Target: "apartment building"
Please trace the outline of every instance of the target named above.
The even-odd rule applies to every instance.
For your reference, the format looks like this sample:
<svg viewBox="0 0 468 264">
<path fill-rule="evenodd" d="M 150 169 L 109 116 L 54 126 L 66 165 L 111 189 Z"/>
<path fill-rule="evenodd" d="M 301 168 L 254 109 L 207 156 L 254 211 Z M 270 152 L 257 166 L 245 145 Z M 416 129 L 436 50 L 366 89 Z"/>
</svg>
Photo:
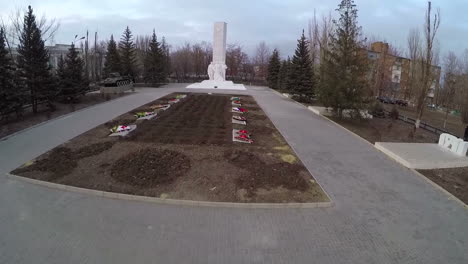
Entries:
<svg viewBox="0 0 468 264">
<path fill-rule="evenodd" d="M 367 55 L 370 65 L 370 71 L 369 75 L 375 96 L 386 96 L 397 99 L 411 100 L 414 95 L 411 90 L 410 76 L 412 64 L 410 59 L 393 55 L 389 47 L 389 43 L 380 42 L 376 42 L 371 44 L 370 50 L 367 50 Z M 428 92 L 428 96 L 429 102 L 433 102 L 440 85 L 440 78 L 441 70 L 439 66 L 433 66 L 434 79 Z"/>
</svg>

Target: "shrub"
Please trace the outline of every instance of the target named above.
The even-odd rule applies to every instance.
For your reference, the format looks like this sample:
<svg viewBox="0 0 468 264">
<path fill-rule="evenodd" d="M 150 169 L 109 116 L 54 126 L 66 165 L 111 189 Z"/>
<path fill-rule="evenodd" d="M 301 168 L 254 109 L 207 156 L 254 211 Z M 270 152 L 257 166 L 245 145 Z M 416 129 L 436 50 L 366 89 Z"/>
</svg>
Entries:
<svg viewBox="0 0 468 264">
<path fill-rule="evenodd" d="M 399 112 L 397 108 L 395 107 L 393 107 L 389 115 L 390 117 L 391 118 L 397 120 L 399 117 Z"/>
<path fill-rule="evenodd" d="M 370 114 L 371 114 L 375 117 L 380 118 L 384 118 L 385 116 L 384 108 L 380 102 L 375 102 L 371 107 L 369 110 L 370 110 Z"/>
</svg>

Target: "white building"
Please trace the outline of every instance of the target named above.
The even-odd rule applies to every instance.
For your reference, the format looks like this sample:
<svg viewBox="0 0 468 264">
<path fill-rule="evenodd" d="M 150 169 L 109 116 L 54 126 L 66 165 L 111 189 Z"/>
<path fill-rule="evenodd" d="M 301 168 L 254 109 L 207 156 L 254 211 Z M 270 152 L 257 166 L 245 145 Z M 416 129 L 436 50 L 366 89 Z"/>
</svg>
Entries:
<svg viewBox="0 0 468 264">
<path fill-rule="evenodd" d="M 68 52 L 71 47 L 71 45 L 65 44 L 56 44 L 53 46 L 48 46 L 44 47 L 48 50 L 50 56 L 49 61 L 50 64 L 53 69 L 57 68 L 60 57 L 62 56 L 65 58 Z M 18 54 L 17 48 L 13 48 L 12 51 L 13 57 L 16 61 Z M 75 49 L 79 52 L 79 56 L 82 56 L 82 50 L 78 48 Z"/>
</svg>

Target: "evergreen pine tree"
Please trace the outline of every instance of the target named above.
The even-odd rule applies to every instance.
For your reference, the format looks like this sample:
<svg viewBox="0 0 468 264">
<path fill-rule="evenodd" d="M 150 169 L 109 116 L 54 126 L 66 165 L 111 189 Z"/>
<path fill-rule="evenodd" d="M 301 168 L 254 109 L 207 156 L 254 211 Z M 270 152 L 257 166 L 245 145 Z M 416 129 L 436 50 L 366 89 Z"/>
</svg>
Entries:
<svg viewBox="0 0 468 264">
<path fill-rule="evenodd" d="M 25 86 L 29 91 L 31 105 L 34 113 L 37 113 L 38 109 L 38 103 L 43 100 L 47 101 L 49 107 L 53 109 L 52 101 L 57 93 L 53 78 L 51 72 L 51 68 L 49 62 L 49 54 L 45 47 L 44 42 L 41 38 L 41 30 L 37 27 L 36 19 L 31 6 L 28 6 L 28 10 L 24 17 L 23 27 L 19 37 L 18 56 L 17 60 L 20 73 L 20 78 L 24 79 Z"/>
<path fill-rule="evenodd" d="M 122 73 L 123 75 L 127 75 L 133 77 L 135 77 L 135 71 L 136 67 L 135 64 L 136 62 L 135 45 L 133 42 L 133 37 L 131 32 L 128 26 L 127 26 L 123 34 L 119 43 L 120 56 L 121 62 L 121 67 Z"/>
<path fill-rule="evenodd" d="M 118 72 L 116 73 L 121 73 L 121 63 L 120 56 L 117 49 L 117 45 L 113 37 L 113 35 L 111 35 L 111 37 L 107 47 L 107 50 L 105 58 L 105 62 L 103 72 L 104 70 L 104 75 L 107 76 L 111 73 Z"/>
<path fill-rule="evenodd" d="M 278 76 L 278 88 L 281 90 L 287 90 L 287 83 L 288 71 L 290 60 L 288 63 L 288 60 L 283 60 L 281 64 L 280 70 Z"/>
<path fill-rule="evenodd" d="M 278 50 L 274 49 L 268 65 L 268 72 L 267 79 L 269 87 L 273 89 L 278 89 L 279 87 L 279 80 L 280 76 L 279 76 L 281 68 L 281 63 Z"/>
<path fill-rule="evenodd" d="M 3 27 L 0 27 L 0 117 L 11 112 L 15 110 L 19 107 L 21 107 L 21 101 L 17 93 L 14 80 L 13 66 L 12 61 L 9 55 L 5 45 L 5 33 Z"/>
<path fill-rule="evenodd" d="M 285 87 L 285 90 L 289 91 L 287 92 L 292 92 L 292 86 L 290 76 L 291 76 L 292 66 L 292 62 L 290 57 L 288 55 L 287 61 L 286 59 L 285 77 L 284 83 Z"/>
<path fill-rule="evenodd" d="M 146 53 L 144 63 L 144 76 L 145 82 L 152 83 L 159 83 L 163 81 L 164 70 L 163 59 L 163 52 L 158 41 L 154 29 L 151 41 L 149 45 L 149 49 Z"/>
<path fill-rule="evenodd" d="M 311 61 L 309 55 L 308 42 L 305 37 L 304 31 L 303 30 L 301 37 L 298 41 L 297 47 L 290 66 L 289 77 L 288 75 L 289 81 L 288 88 L 298 96 L 300 101 L 309 101 L 315 94 L 314 88 L 315 88 L 314 78 L 314 74 Z"/>
<path fill-rule="evenodd" d="M 360 40 L 361 33 L 361 29 L 357 24 L 357 10 L 353 0 L 342 0 L 337 10 L 340 14 L 340 18 L 338 21 L 334 20 L 335 28 L 334 32 L 330 36 L 330 43 L 329 48 L 326 52 L 325 60 L 323 64 L 323 74 L 320 86 L 319 98 L 323 104 L 328 107 L 333 107 L 339 117 L 342 117 L 342 111 L 345 109 L 352 109 L 357 113 L 365 107 L 365 100 L 368 89 L 368 82 L 366 78 L 366 74 L 368 69 L 366 55 L 362 50 L 364 46 Z"/>
<path fill-rule="evenodd" d="M 65 64 L 64 60 L 63 55 L 61 55 L 58 60 L 57 64 L 57 68 L 55 73 L 56 83 L 57 86 L 59 90 L 60 92 L 64 86 L 63 80 L 65 79 L 65 74 L 66 76 L 65 69 Z"/>
<path fill-rule="evenodd" d="M 78 52 L 73 42 L 66 57 L 64 61 L 62 57 L 61 59 L 60 65 L 59 65 L 57 74 L 60 76 L 61 75 L 60 85 L 60 89 L 61 95 L 65 97 L 69 102 L 74 102 L 77 96 L 81 95 L 85 90 L 87 85 L 84 74 L 84 64 L 83 60 L 79 57 Z"/>
<path fill-rule="evenodd" d="M 171 70 L 171 66 L 170 55 L 169 46 L 168 46 L 164 36 L 163 36 L 161 44 L 162 55 L 163 73 L 161 77 L 163 82 L 165 82 L 170 75 Z"/>
</svg>

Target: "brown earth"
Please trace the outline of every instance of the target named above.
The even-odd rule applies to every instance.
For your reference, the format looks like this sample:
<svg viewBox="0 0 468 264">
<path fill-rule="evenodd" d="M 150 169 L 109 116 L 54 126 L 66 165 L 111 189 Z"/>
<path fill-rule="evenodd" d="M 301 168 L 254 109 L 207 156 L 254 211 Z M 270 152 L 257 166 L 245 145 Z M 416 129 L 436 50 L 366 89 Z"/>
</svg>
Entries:
<svg viewBox="0 0 468 264">
<path fill-rule="evenodd" d="M 161 150 L 148 148 L 132 153 L 128 154 L 115 162 L 111 169 L 111 176 L 118 180 L 132 185 L 136 185 L 146 187 L 153 187 L 160 184 L 172 182 L 179 177 L 185 175 L 186 171 L 190 168 L 190 160 L 184 155 L 178 152 L 167 150 Z"/>
<path fill-rule="evenodd" d="M 128 94 L 110 94 L 105 96 L 95 93 L 89 93 L 80 97 L 78 102 L 74 104 L 67 104 L 56 102 L 54 103 L 56 110 L 52 112 L 44 105 L 39 105 L 38 113 L 34 114 L 30 108 L 25 110 L 22 117 L 16 118 L 12 113 L 9 119 L 0 120 L 0 138 L 10 135 L 14 133 L 35 125 L 67 114 L 76 111 L 101 103 L 120 97 L 127 95 Z"/>
<path fill-rule="evenodd" d="M 466 204 L 468 204 L 468 166 L 463 168 L 440 169 L 430 170 L 419 170 L 419 172 L 458 198 Z"/>
<path fill-rule="evenodd" d="M 155 142 L 167 144 L 197 144 L 201 145 L 212 144 L 219 145 L 232 144 L 231 140 L 232 126 L 230 123 L 231 113 L 227 110 L 230 104 L 229 97 L 225 96 L 201 95 L 192 95 L 190 99 L 184 102 L 172 105 L 169 111 L 165 111 L 160 114 L 157 122 L 143 122 L 138 130 L 129 137 L 132 140 L 143 142 Z"/>
<path fill-rule="evenodd" d="M 463 138 L 465 129 L 467 124 L 463 124 L 461 117 L 462 116 L 458 116 L 450 114 L 447 117 L 447 121 L 445 122 L 446 117 L 446 113 L 442 111 L 430 109 L 426 108 L 423 113 L 422 120 L 424 122 L 435 127 L 446 130 L 452 134 L 461 138 Z M 401 115 L 416 119 L 416 108 L 409 106 L 400 106 L 396 106 Z M 391 105 L 384 104 L 385 109 L 389 111 L 395 106 Z M 443 127 L 445 123 L 445 128 Z"/>
<path fill-rule="evenodd" d="M 259 188 L 266 188 L 264 187 L 274 188 L 283 187 L 291 190 L 306 191 L 308 187 L 308 183 L 306 179 L 302 177 L 298 177 L 299 171 L 303 168 L 299 165 L 282 162 L 274 164 L 268 166 L 253 153 L 237 150 L 233 151 L 229 150 L 224 153 L 227 160 L 236 166 L 244 169 L 250 172 L 250 174 L 244 174 L 237 178 L 236 184 L 239 188 L 246 189 L 249 195 L 253 196 Z"/>
<path fill-rule="evenodd" d="M 228 95 L 189 94 L 187 98 L 172 106 L 166 111 L 160 111 L 154 120 L 136 121 L 132 114 L 141 111 L 148 111 L 150 105 L 165 103 L 175 95 L 170 95 L 135 109 L 81 135 L 12 172 L 17 175 L 79 187 L 112 192 L 178 199 L 227 202 L 311 202 L 328 201 L 327 197 L 262 110 L 251 96 L 241 96 L 243 104 L 250 111 L 244 115 L 249 119 L 246 126 L 231 124 L 231 103 Z M 137 130 L 126 138 L 109 137 L 109 128 L 115 125 L 127 125 L 137 123 Z M 248 130 L 252 135 L 254 144 L 232 143 L 232 128 Z"/>
<path fill-rule="evenodd" d="M 414 132 L 414 126 L 411 125 L 399 120 L 395 120 L 388 118 L 376 118 L 369 120 L 358 120 L 346 119 L 330 118 L 334 121 L 362 137 L 373 144 L 376 142 L 396 142 L 419 143 L 434 143 L 438 141 L 438 136 L 422 129 L 419 129 Z"/>
</svg>

